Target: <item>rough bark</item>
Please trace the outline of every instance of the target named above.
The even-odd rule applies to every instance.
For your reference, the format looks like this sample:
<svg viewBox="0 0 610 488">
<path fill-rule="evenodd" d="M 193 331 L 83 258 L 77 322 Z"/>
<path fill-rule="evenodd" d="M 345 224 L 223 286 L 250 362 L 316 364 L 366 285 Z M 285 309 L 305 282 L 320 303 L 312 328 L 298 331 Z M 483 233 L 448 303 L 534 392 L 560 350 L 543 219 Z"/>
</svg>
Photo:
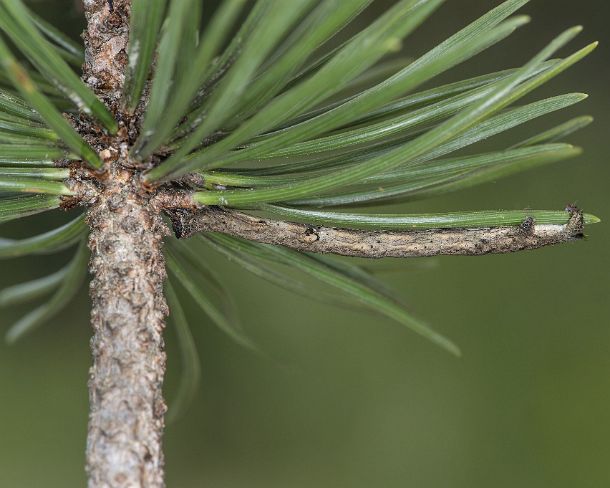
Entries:
<svg viewBox="0 0 610 488">
<path fill-rule="evenodd" d="M 121 99 L 121 90 L 125 77 L 124 73 L 128 58 L 126 53 L 129 29 L 129 16 L 131 9 L 131 0 L 115 0 L 111 2 L 107 0 L 83 0 L 87 26 L 83 35 L 86 51 L 83 79 L 110 108 L 116 113 Z"/>
<path fill-rule="evenodd" d="M 90 268 L 93 275 L 91 284 L 93 340 L 91 345 L 94 363 L 90 373 L 90 416 L 87 445 L 87 467 L 90 488 L 123 487 L 163 487 L 163 456 L 161 444 L 165 406 L 162 395 L 162 385 L 165 368 L 165 356 L 163 340 L 164 319 L 167 312 L 162 290 L 165 270 L 161 248 L 163 236 L 167 231 L 156 210 L 134 187 L 132 175 L 128 171 L 113 170 L 105 187 L 89 210 L 88 222 L 91 227 L 90 245 L 92 252 Z"/>
<path fill-rule="evenodd" d="M 441 255 L 480 255 L 492 253 L 507 253 L 557 244 L 580 237 L 583 230 L 583 219 L 581 211 L 574 211 L 567 225 L 536 225 L 532 219 L 526 219 L 520 226 L 506 227 L 460 229 L 438 229 L 419 231 L 370 231 L 325 227 L 316 227 L 305 224 L 259 218 L 235 211 L 221 209 L 217 207 L 205 207 L 197 210 L 177 209 L 168 211 L 177 237 L 186 239 L 197 232 L 219 232 L 254 241 L 289 247 L 301 251 L 371 258 L 394 257 L 421 257 Z"/>
<path fill-rule="evenodd" d="M 119 112 L 126 57 L 131 0 L 84 0 L 87 28 L 84 34 L 86 53 L 83 78 L 114 113 L 121 126 L 117 136 L 110 137 L 83 123 L 78 129 L 96 148 L 105 161 L 105 173 L 72 180 L 72 185 L 77 188 L 81 203 L 89 205 L 88 222 L 91 228 L 89 245 L 92 251 L 90 270 L 93 276 L 90 288 L 92 303 L 91 319 L 94 335 L 91 343 L 93 359 L 89 382 L 90 414 L 87 443 L 87 468 L 89 488 L 164 487 L 162 437 L 166 407 L 162 395 L 162 385 L 166 359 L 164 350 L 163 333 L 167 309 L 163 294 L 165 270 L 161 241 L 168 230 L 161 220 L 159 208 L 150 202 L 151 195 L 141 186 L 138 174 L 128 160 L 129 123 Z"/>
</svg>

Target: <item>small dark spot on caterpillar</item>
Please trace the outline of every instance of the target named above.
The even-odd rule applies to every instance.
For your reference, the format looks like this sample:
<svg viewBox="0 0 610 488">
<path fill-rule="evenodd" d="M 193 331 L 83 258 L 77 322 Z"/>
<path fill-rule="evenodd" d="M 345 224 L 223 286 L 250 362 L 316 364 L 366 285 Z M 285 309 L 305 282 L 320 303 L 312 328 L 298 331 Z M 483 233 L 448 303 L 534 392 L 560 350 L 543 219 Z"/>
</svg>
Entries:
<svg viewBox="0 0 610 488">
<path fill-rule="evenodd" d="M 534 218 L 530 216 L 529 215 L 520 225 L 520 229 L 525 232 L 528 233 L 532 232 L 534 227 Z"/>
<path fill-rule="evenodd" d="M 308 225 L 305 230 L 304 233 L 307 242 L 314 242 L 320 239 L 316 228 Z"/>
<path fill-rule="evenodd" d="M 109 8 L 110 12 L 113 12 L 114 10 L 113 0 L 107 0 L 107 1 Z"/>
</svg>

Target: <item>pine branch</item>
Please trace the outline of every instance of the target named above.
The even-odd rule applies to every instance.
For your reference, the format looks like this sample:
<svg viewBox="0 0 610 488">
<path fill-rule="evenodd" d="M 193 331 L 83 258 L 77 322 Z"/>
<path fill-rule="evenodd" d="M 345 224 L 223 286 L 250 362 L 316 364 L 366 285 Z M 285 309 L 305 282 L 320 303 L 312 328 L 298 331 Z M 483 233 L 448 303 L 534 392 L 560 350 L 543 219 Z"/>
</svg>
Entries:
<svg viewBox="0 0 610 488">
<path fill-rule="evenodd" d="M 93 278 L 90 285 L 92 306 L 91 319 L 94 332 L 92 343 L 93 366 L 90 375 L 90 414 L 87 447 L 87 467 L 90 487 L 130 486 L 163 487 L 163 456 L 161 442 L 166 407 L 162 395 L 162 383 L 166 367 L 163 337 L 167 309 L 163 294 L 163 282 L 166 275 L 161 245 L 166 229 L 158 214 L 129 182 L 129 173 L 112 172 L 106 187 L 88 213 L 88 221 L 92 230 L 89 241 L 92 253 L 90 268 Z"/>
<path fill-rule="evenodd" d="M 369 4 L 371 0 L 259 0 L 246 10 L 247 1 L 226 0 L 204 24 L 201 18 L 202 0 L 85 0 L 86 23 L 83 79 L 69 66 L 81 64 L 82 50 L 56 29 L 32 15 L 21 0 L 0 0 L 0 42 L 0 83 L 13 85 L 0 93 L 0 223 L 59 208 L 87 207 L 86 213 L 63 227 L 24 240 L 0 239 L 0 258 L 54 252 L 81 242 L 70 269 L 11 288 L 0 296 L 5 305 L 29 300 L 59 288 L 49 302 L 17 322 L 17 336 L 61 309 L 76 290 L 87 260 L 82 243 L 89 232 L 93 337 L 87 464 L 89 487 L 164 486 L 162 437 L 166 407 L 161 392 L 165 366 L 163 334 L 167 312 L 163 288 L 167 268 L 211 320 L 238 343 L 256 349 L 231 316 L 208 295 L 208 288 L 224 290 L 196 245 L 210 246 L 258 276 L 299 291 L 292 277 L 283 276 L 274 266 L 298 271 L 354 303 L 376 311 L 457 355 L 456 344 L 412 316 L 394 295 L 360 267 L 316 254 L 325 253 L 372 258 L 505 253 L 558 244 L 582 237 L 584 225 L 600 220 L 570 206 L 564 211 L 483 211 L 412 215 L 348 213 L 345 207 L 392 199 L 420 198 L 463 188 L 579 154 L 581 149 L 562 142 L 564 136 L 589 123 L 591 118 L 579 117 L 499 151 L 445 157 L 480 141 L 585 99 L 585 94 L 572 93 L 514 106 L 525 96 L 593 52 L 595 42 L 560 60 L 553 54 L 582 30 L 576 26 L 559 35 L 522 66 L 417 92 L 418 87 L 506 38 L 530 18 L 512 15 L 528 0 L 506 0 L 415 60 L 380 71 L 382 58 L 400 47 L 401 41 L 440 6 L 443 0 L 397 0 L 387 11 L 338 47 L 328 42 Z M 198 376 L 192 339 L 186 329 L 181 337 L 191 378 Z M 164 254 L 163 239 L 169 233 L 161 213 L 170 215 L 176 236 L 182 240 L 201 232 L 199 239 L 171 242 Z M 182 327 L 180 297 L 168 289 L 173 308 Z M 19 49 L 30 65 L 21 66 L 12 48 Z"/>
<path fill-rule="evenodd" d="M 90 286 L 92 306 L 91 319 L 94 335 L 92 342 L 93 365 L 89 374 L 90 412 L 87 443 L 87 470 L 90 488 L 139 486 L 155 488 L 164 486 L 164 464 L 161 440 L 164 428 L 165 403 L 162 394 L 162 385 L 166 367 L 163 336 L 167 308 L 164 297 L 165 264 L 161 248 L 163 238 L 167 231 L 156 208 L 151 205 L 137 178 L 123 168 L 128 162 L 126 145 L 120 133 L 105 150 L 112 156 L 106 163 L 103 190 L 97 191 L 88 210 L 88 223 L 91 229 L 89 243 L 92 253 L 90 268 L 93 278 Z M 125 64 L 123 51 L 126 47 L 131 0 L 115 0 L 111 7 L 106 0 L 85 1 L 85 11 L 87 19 L 85 79 L 115 112 L 121 101 Z"/>
</svg>

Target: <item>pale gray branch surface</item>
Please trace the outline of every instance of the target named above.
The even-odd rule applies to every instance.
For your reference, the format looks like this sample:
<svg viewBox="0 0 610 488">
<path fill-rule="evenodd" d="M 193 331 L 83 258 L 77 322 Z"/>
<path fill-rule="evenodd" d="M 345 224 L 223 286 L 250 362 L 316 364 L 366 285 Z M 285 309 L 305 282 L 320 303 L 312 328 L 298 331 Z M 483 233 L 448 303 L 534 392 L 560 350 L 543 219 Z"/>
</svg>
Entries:
<svg viewBox="0 0 610 488">
<path fill-rule="evenodd" d="M 88 487 L 93 488 L 159 488 L 164 486 L 162 439 L 166 407 L 162 395 L 162 386 L 166 365 L 163 337 L 167 308 L 163 294 L 163 282 L 166 276 L 161 241 L 168 231 L 161 219 L 159 209 L 153 205 L 132 172 L 122 168 L 129 167 L 127 131 L 121 129 L 116 137 L 108 140 L 103 147 L 96 147 L 104 159 L 106 173 L 98 176 L 103 185 L 84 184 L 78 181 L 71 182 L 87 190 L 81 196 L 81 203 L 89 205 L 88 222 L 91 228 L 89 244 L 92 252 L 90 268 L 93 277 L 90 287 L 92 306 L 91 320 L 94 334 L 91 344 L 93 359 L 89 382 L 90 410 L 86 455 L 87 459 Z M 114 0 L 112 12 L 106 0 L 84 0 L 87 28 L 85 35 L 86 57 L 83 78 L 116 114 L 120 101 L 125 64 L 131 0 Z M 79 128 L 86 137 L 88 128 L 83 126 Z"/>
<path fill-rule="evenodd" d="M 94 362 L 90 375 L 90 416 L 87 446 L 87 467 L 90 488 L 139 487 L 163 487 L 163 456 L 161 442 L 164 424 L 163 417 L 166 409 L 162 394 L 162 385 L 166 364 L 163 335 L 167 309 L 163 294 L 165 268 L 162 250 L 162 240 L 167 230 L 159 215 L 144 197 L 138 195 L 130 183 L 130 174 L 117 172 L 89 210 L 88 221 L 91 227 L 90 244 L 92 255 L 90 267 L 93 277 L 90 287 L 94 336 L 91 343 Z"/>
<path fill-rule="evenodd" d="M 566 225 L 538 225 L 528 219 L 520 226 L 512 227 L 441 229 L 410 231 L 368 231 L 314 226 L 298 223 L 260 218 L 239 212 L 212 207 L 205 207 L 197 210 L 177 209 L 168 211 L 177 237 L 187 238 L 198 232 L 219 232 L 258 242 L 289 247 L 300 251 L 370 258 L 395 257 L 421 257 L 441 255 L 481 255 L 491 253 L 506 253 L 536 248 L 565 242 L 580 237 L 583 230 L 583 217 L 581 212 L 575 211 Z"/>
</svg>

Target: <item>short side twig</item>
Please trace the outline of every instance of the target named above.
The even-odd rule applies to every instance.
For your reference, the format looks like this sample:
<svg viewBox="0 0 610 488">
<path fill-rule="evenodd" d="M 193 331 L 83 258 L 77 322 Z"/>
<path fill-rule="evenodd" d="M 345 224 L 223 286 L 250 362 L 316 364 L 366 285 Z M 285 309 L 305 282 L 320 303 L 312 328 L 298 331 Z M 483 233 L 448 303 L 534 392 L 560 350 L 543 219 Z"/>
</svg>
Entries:
<svg viewBox="0 0 610 488">
<path fill-rule="evenodd" d="M 520 226 L 508 227 L 440 229 L 409 231 L 365 231 L 341 228 L 317 227 L 299 223 L 259 218 L 239 212 L 213 207 L 205 207 L 197 210 L 183 209 L 166 210 L 173 223 L 174 231 L 179 238 L 187 238 L 198 232 L 219 232 L 258 242 L 284 246 L 302 251 L 371 258 L 394 257 L 421 257 L 441 255 L 480 255 L 492 253 L 508 253 L 562 243 L 583 236 L 583 216 L 581 211 L 574 211 L 566 225 L 538 225 L 531 219 L 526 219 Z"/>
</svg>

